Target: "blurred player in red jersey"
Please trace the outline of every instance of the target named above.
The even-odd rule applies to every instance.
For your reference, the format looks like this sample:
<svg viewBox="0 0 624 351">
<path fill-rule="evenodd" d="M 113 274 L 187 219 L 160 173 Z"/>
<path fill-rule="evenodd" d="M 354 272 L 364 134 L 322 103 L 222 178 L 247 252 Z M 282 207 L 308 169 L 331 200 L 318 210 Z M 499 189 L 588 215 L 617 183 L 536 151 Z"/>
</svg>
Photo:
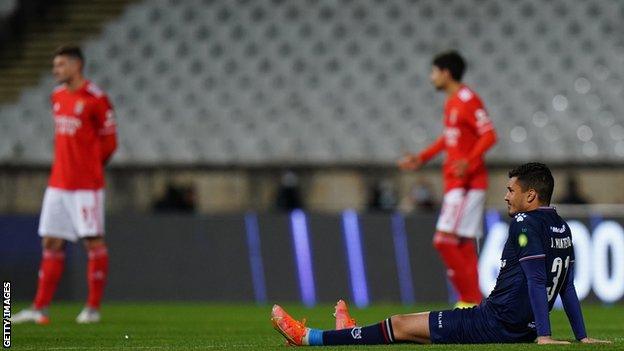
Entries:
<svg viewBox="0 0 624 351">
<path fill-rule="evenodd" d="M 463 58 L 455 51 L 440 54 L 434 58 L 430 78 L 436 89 L 445 92 L 447 96 L 443 118 L 444 132 L 434 143 L 418 154 L 409 154 L 399 161 L 400 168 L 406 170 L 418 170 L 425 163 L 442 151 L 446 151 L 447 155 L 443 165 L 444 197 L 440 216 L 437 222 L 433 243 L 440 254 L 447 268 L 447 275 L 459 294 L 457 307 L 468 307 L 479 303 L 482 298 L 479 287 L 475 240 L 482 236 L 482 224 L 486 189 L 488 184 L 488 177 L 483 158 L 485 153 L 496 143 L 496 132 L 480 98 L 475 92 L 460 82 L 466 67 Z"/>
<path fill-rule="evenodd" d="M 106 95 L 96 86 L 83 77 L 84 58 L 80 47 L 60 47 L 53 57 L 53 74 L 60 86 L 54 89 L 51 100 L 55 129 L 54 159 L 47 189 L 44 196 L 39 226 L 39 234 L 42 238 L 43 255 L 40 267 L 37 291 L 32 307 L 14 315 L 13 321 L 17 323 L 23 322 L 48 323 L 47 308 L 50 304 L 64 269 L 66 241 L 82 240 L 88 253 L 87 279 L 89 292 L 86 306 L 75 320 L 79 323 L 94 323 L 100 320 L 99 308 L 108 272 L 108 255 L 104 237 L 104 167 L 117 147 L 116 127 L 112 105 Z"/>
</svg>

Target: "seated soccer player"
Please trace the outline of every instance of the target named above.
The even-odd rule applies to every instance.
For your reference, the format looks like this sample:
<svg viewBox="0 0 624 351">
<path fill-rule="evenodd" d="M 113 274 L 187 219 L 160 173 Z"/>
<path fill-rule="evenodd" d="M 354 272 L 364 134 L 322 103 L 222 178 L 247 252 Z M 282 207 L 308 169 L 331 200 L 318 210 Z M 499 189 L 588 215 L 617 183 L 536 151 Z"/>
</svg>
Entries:
<svg viewBox="0 0 624 351">
<path fill-rule="evenodd" d="M 282 334 L 290 344 L 299 346 L 385 344 L 405 342 L 470 344 L 477 343 L 528 343 L 537 340 L 537 344 L 566 344 L 570 342 L 551 339 L 549 312 L 559 294 L 576 339 L 583 343 L 606 343 L 610 342 L 587 337 L 580 305 L 574 286 L 574 251 L 569 227 L 550 204 L 554 183 L 550 170 L 542 163 L 528 163 L 510 171 L 505 199 L 509 215 L 513 217 L 508 236 L 501 258 L 501 268 L 494 290 L 481 304 L 473 308 L 426 312 L 393 316 L 370 326 L 358 327 L 349 314 L 345 304 L 340 300 L 336 307 L 336 330 L 325 331 L 309 328 L 289 316 L 284 309 L 275 304 L 272 311 L 272 322 L 276 330 Z"/>
</svg>

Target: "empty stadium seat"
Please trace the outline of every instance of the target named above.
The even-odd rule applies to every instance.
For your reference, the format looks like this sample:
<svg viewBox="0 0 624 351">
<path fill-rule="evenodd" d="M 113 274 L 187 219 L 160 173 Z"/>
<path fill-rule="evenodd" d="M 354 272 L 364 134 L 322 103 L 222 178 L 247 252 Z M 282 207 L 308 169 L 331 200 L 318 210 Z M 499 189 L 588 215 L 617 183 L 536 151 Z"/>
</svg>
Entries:
<svg viewBox="0 0 624 351">
<path fill-rule="evenodd" d="M 437 94 L 428 82 L 431 57 L 440 50 L 455 48 L 464 53 L 470 63 L 465 81 L 480 93 L 500 134 L 499 145 L 488 155 L 492 161 L 522 160 L 536 158 L 560 161 L 612 161 L 624 158 L 624 42 L 617 31 L 624 4 L 613 1 L 550 1 L 522 0 L 505 4 L 492 0 L 423 2 L 409 1 L 300 1 L 154 0 L 132 4 L 97 37 L 84 44 L 88 77 L 107 91 L 117 109 L 121 143 L 114 163 L 152 163 L 215 164 L 295 162 L 349 163 L 358 162 L 392 163 L 406 150 L 418 151 L 434 140 L 441 131 L 442 94 Z M 25 91 L 17 104 L 0 108 L 1 126 L 9 131 L 0 143 L 0 161 L 17 160 L 25 164 L 50 161 L 51 128 L 48 97 L 54 83 L 48 74 L 37 87 Z"/>
</svg>

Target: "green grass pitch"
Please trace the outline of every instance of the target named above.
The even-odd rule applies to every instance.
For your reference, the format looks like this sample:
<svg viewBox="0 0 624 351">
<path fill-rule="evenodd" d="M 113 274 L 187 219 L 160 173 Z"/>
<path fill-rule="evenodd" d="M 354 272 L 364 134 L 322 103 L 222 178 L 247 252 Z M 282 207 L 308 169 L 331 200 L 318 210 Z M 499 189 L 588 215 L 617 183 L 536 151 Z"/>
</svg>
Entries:
<svg viewBox="0 0 624 351">
<path fill-rule="evenodd" d="M 97 325 L 78 325 L 73 321 L 81 308 L 81 304 L 69 303 L 56 303 L 50 309 L 51 324 L 46 326 L 28 325 L 13 325 L 11 349 L 16 350 L 276 350 L 285 349 L 283 337 L 273 330 L 269 320 L 270 306 L 257 307 L 252 305 L 223 305 L 192 303 L 106 303 L 103 308 L 103 321 Z M 406 344 L 402 345 L 357 347 L 325 347 L 322 349 L 346 349 L 391 350 L 419 348 L 441 350 L 522 350 L 533 349 L 546 350 L 557 349 L 593 350 L 597 349 L 614 350 L 624 350 L 624 305 L 604 306 L 583 304 L 584 314 L 590 336 L 612 340 L 612 345 L 587 346 L 578 344 L 566 347 L 546 347 L 535 345 L 445 345 L 422 346 Z M 444 306 L 421 306 L 409 307 L 389 305 L 376 305 L 362 310 L 352 309 L 352 313 L 360 325 L 374 323 L 392 314 L 420 311 Z M 307 317 L 309 326 L 321 328 L 332 328 L 332 306 L 326 305 L 310 309 L 294 305 L 284 306 L 296 318 Z M 554 311 L 551 318 L 554 337 L 563 339 L 574 340 L 563 311 Z M 15 313 L 26 304 L 15 304 L 11 310 Z"/>
</svg>

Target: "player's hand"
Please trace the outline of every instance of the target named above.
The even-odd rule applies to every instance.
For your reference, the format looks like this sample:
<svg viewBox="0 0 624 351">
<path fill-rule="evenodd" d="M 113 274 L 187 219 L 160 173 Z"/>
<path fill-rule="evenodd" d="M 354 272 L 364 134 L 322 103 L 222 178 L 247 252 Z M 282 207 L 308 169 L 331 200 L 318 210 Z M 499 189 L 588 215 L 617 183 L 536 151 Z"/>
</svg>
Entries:
<svg viewBox="0 0 624 351">
<path fill-rule="evenodd" d="M 571 343 L 568 341 L 557 340 L 553 339 L 549 336 L 539 336 L 537 339 L 537 344 L 543 345 L 544 344 L 556 344 L 560 345 L 569 344 Z"/>
<path fill-rule="evenodd" d="M 592 344 L 609 344 L 613 341 L 605 340 L 594 339 L 592 338 L 587 337 L 580 340 L 581 343 Z"/>
<path fill-rule="evenodd" d="M 411 154 L 406 154 L 403 158 L 398 161 L 398 165 L 401 170 L 410 170 L 415 171 L 421 168 L 423 164 L 422 160 L 417 156 L 419 155 Z"/>
<path fill-rule="evenodd" d="M 452 167 L 453 172 L 456 177 L 459 178 L 463 178 L 467 175 L 467 171 L 469 164 L 468 160 L 464 159 L 460 159 L 460 160 L 455 161 Z"/>
</svg>

